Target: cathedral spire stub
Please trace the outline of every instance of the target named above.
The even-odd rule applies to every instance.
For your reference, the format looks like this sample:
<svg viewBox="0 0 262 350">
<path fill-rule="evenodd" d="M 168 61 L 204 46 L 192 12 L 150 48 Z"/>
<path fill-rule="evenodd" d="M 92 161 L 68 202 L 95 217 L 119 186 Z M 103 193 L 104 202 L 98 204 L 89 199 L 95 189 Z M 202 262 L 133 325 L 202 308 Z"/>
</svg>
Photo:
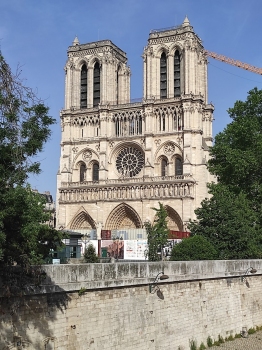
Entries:
<svg viewBox="0 0 262 350">
<path fill-rule="evenodd" d="M 74 45 L 72 46 L 76 46 L 80 44 L 77 36 L 75 36 L 75 38 L 72 44 Z"/>
<path fill-rule="evenodd" d="M 190 24 L 188 17 L 186 16 L 184 20 L 182 25 L 183 27 L 191 25 Z"/>
</svg>

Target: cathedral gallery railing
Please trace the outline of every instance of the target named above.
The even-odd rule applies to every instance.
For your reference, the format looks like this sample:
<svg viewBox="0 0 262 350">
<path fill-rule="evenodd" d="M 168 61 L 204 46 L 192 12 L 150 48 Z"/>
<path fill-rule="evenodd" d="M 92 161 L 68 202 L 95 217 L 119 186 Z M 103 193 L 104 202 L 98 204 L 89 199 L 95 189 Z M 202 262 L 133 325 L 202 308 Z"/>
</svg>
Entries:
<svg viewBox="0 0 262 350">
<path fill-rule="evenodd" d="M 81 182 L 62 183 L 59 191 L 60 195 L 59 202 L 91 201 L 106 200 L 137 200 L 153 198 L 159 199 L 160 198 L 189 197 L 193 198 L 195 181 L 191 175 L 182 175 L 180 176 L 151 177 L 133 178 L 124 178 L 109 180 L 103 180 L 96 182 L 91 181 Z"/>
</svg>

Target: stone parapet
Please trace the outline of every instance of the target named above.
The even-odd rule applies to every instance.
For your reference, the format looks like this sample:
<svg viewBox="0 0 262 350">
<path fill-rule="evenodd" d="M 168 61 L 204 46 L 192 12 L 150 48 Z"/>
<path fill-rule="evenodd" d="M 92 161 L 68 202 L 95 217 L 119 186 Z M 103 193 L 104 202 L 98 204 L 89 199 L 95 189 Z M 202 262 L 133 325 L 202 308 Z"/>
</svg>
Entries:
<svg viewBox="0 0 262 350">
<path fill-rule="evenodd" d="M 244 276 L 246 271 L 251 267 L 257 270 L 256 276 L 262 274 L 262 260 L 217 260 L 213 261 L 160 262 L 137 262 L 130 263 L 126 262 L 70 265 L 44 265 L 42 269 L 46 272 L 47 276 L 37 294 L 51 293 L 64 291 L 69 292 L 77 291 L 83 288 L 88 290 L 127 287 L 143 285 L 147 285 L 153 282 L 157 274 L 162 271 L 169 276 L 169 279 L 161 282 L 166 284 L 181 282 L 189 282 L 199 280 L 209 280 L 238 277 Z M 32 289 L 31 294 L 37 292 Z"/>
</svg>

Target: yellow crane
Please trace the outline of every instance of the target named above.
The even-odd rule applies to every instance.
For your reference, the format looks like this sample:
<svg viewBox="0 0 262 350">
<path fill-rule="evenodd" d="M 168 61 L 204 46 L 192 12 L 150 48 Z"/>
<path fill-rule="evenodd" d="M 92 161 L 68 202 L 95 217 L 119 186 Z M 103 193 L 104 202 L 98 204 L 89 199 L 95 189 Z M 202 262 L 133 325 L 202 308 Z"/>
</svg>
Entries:
<svg viewBox="0 0 262 350">
<path fill-rule="evenodd" d="M 262 68 L 259 68 L 246 63 L 244 63 L 238 60 L 233 59 L 217 53 L 206 50 L 205 51 L 206 56 L 210 57 L 215 59 L 238 67 L 252 72 L 258 74 L 262 75 Z"/>
</svg>

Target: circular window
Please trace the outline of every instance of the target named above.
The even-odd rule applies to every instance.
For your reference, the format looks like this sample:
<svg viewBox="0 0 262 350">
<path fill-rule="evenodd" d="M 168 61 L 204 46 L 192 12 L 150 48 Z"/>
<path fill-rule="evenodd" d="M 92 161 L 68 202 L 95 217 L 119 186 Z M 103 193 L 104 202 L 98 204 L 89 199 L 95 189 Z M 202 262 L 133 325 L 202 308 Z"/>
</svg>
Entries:
<svg viewBox="0 0 262 350">
<path fill-rule="evenodd" d="M 138 149 L 131 147 L 127 147 L 121 151 L 117 157 L 116 162 L 116 166 L 119 173 L 124 176 L 129 177 L 133 177 L 139 173 L 142 169 L 144 165 L 144 157 L 142 153 Z"/>
</svg>

